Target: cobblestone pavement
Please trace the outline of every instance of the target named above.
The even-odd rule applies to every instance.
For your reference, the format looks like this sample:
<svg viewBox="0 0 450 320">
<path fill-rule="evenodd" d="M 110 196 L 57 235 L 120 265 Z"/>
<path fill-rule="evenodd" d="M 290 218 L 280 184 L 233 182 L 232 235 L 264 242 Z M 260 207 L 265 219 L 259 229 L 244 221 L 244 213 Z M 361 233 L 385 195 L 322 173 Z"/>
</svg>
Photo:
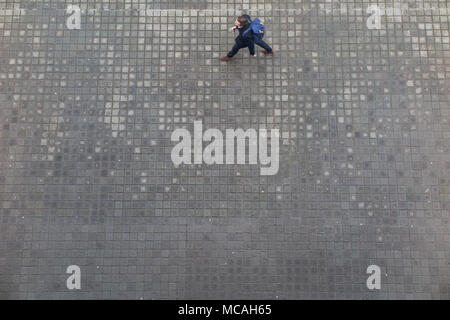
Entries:
<svg viewBox="0 0 450 320">
<path fill-rule="evenodd" d="M 56 0 L 44 1 L 0 0 L 0 299 L 386 299 L 449 299 L 450 121 L 449 77 L 450 65 L 448 0 L 377 1 L 382 10 L 380 29 L 369 28 L 367 7 L 377 0 L 234 1 Z M 275 176 L 260 176 L 260 165 L 173 165 L 171 133 L 182 126 L 192 131 L 194 120 L 202 120 L 204 128 L 280 129 L 280 169 Z M 224 64 L 217 59 L 232 47 L 234 35 L 227 32 L 236 15 L 244 11 L 261 18 L 267 28 L 266 41 L 275 47 L 275 57 L 251 57 L 245 48 L 232 61 Z M 81 290 L 67 290 L 67 266 L 76 264 L 81 270 Z M 381 267 L 381 289 L 370 290 L 366 285 L 368 265 Z M 81 29 L 68 29 L 68 4 L 81 4 Z"/>
</svg>

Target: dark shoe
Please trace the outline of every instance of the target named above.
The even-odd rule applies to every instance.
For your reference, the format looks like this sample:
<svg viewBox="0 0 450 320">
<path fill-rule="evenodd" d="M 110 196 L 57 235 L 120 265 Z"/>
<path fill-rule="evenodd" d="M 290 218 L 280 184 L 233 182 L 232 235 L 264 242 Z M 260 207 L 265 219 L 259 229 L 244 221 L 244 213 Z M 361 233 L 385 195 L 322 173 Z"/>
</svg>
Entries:
<svg viewBox="0 0 450 320">
<path fill-rule="evenodd" d="M 268 51 L 264 49 L 265 50 L 262 50 L 263 53 L 267 55 L 268 54 L 273 54 L 274 53 L 272 49 L 272 51 Z"/>
<path fill-rule="evenodd" d="M 227 56 L 223 56 L 219 58 L 221 59 L 219 60 L 224 61 L 228 61 L 232 59 L 233 58 L 231 58 Z"/>
</svg>

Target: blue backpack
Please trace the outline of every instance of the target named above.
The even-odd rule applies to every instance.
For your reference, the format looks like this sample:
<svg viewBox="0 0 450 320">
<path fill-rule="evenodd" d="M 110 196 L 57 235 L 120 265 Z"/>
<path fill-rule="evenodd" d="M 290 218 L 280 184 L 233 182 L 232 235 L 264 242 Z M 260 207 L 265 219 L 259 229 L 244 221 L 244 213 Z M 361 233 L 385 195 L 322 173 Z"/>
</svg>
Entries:
<svg viewBox="0 0 450 320">
<path fill-rule="evenodd" d="M 253 40 L 253 41 L 257 41 L 262 40 L 265 34 L 265 29 L 259 18 L 256 18 L 252 21 L 248 15 L 243 15 L 246 16 L 250 24 L 250 28 L 243 33 L 244 37 L 248 35 L 249 32 L 252 32 Z M 259 32 L 262 31 L 262 33 Z"/>
</svg>

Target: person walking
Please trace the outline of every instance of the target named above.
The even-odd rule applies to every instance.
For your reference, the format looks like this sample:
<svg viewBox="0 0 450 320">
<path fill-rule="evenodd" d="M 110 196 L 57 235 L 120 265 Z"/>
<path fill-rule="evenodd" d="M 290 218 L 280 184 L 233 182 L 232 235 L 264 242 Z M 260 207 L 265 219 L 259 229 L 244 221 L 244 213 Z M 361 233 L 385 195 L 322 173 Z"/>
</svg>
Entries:
<svg viewBox="0 0 450 320">
<path fill-rule="evenodd" d="M 263 48 L 265 50 L 261 51 L 265 54 L 273 54 L 273 51 L 271 47 L 259 37 L 255 36 L 252 30 L 248 30 L 251 28 L 251 19 L 249 15 L 245 14 L 240 16 L 236 19 L 234 23 L 235 27 L 231 29 L 232 31 L 239 30 L 239 35 L 235 40 L 235 44 L 231 50 L 226 56 L 219 57 L 221 61 L 229 61 L 240 49 L 248 47 L 251 56 L 256 57 L 255 48 L 255 44 Z M 260 35 L 265 31 L 259 30 Z"/>
</svg>

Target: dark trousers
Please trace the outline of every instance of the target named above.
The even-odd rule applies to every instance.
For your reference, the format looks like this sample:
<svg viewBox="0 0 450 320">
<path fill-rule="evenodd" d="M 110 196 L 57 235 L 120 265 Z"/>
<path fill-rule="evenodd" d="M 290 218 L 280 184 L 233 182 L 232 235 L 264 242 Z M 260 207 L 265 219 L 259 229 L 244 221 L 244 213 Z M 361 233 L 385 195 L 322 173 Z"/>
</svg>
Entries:
<svg viewBox="0 0 450 320">
<path fill-rule="evenodd" d="M 255 44 L 270 52 L 271 50 L 272 52 L 272 49 L 266 42 L 261 39 L 262 40 L 256 41 L 255 40 Z"/>
<path fill-rule="evenodd" d="M 235 44 L 231 50 L 232 51 L 228 52 L 227 56 L 231 58 L 232 57 L 241 49 L 247 47 L 248 47 L 250 54 L 253 55 L 255 54 L 254 47 L 254 43 L 248 44 L 235 43 Z"/>
<path fill-rule="evenodd" d="M 270 52 L 272 49 L 266 42 L 261 39 L 261 40 L 255 42 L 250 44 L 240 43 L 235 43 L 235 44 L 231 50 L 227 55 L 227 56 L 231 58 L 232 57 L 241 49 L 247 47 L 248 47 L 250 54 L 253 55 L 255 54 L 254 45 L 255 44 L 261 47 Z"/>
</svg>

